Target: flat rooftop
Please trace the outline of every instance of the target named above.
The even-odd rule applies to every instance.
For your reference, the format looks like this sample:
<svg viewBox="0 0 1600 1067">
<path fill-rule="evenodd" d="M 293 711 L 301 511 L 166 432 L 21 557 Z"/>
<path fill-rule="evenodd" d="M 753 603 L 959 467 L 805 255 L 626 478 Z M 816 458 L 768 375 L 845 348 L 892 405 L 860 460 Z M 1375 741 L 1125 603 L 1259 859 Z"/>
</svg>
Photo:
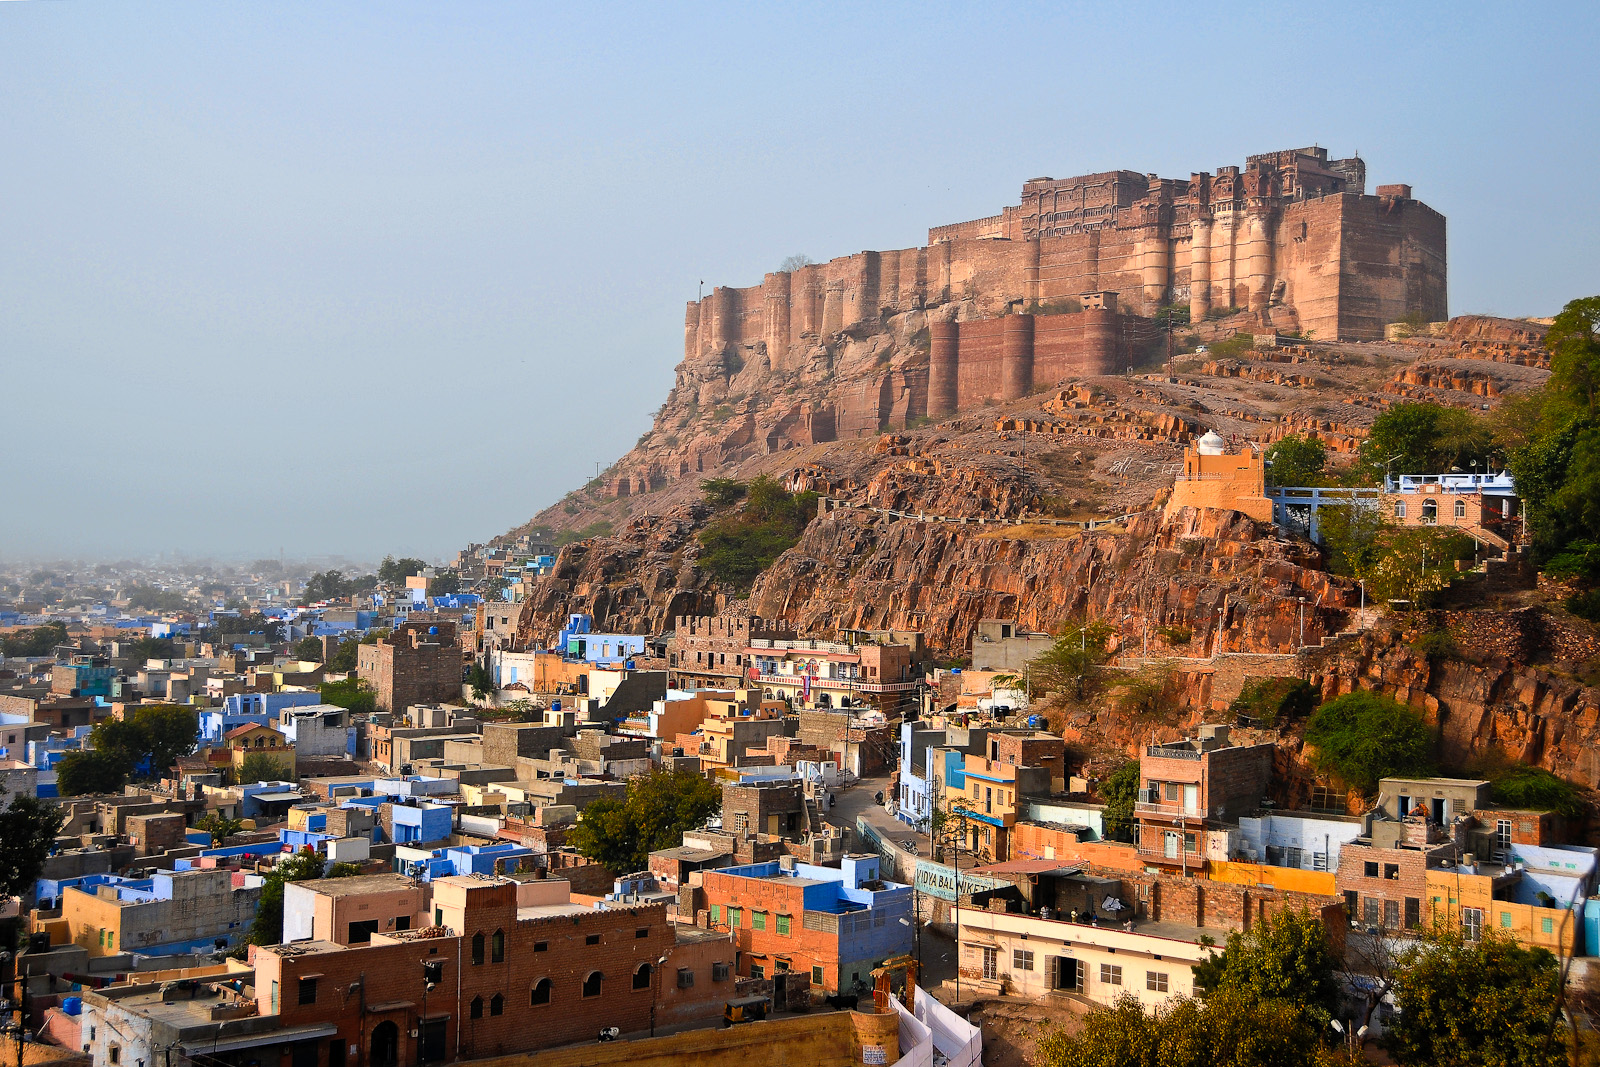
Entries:
<svg viewBox="0 0 1600 1067">
<path fill-rule="evenodd" d="M 325 878 L 295 883 L 320 895 L 332 897 L 341 897 L 399 890 L 413 887 L 413 880 L 403 875 L 391 873 L 376 874 L 337 878 Z"/>
</svg>

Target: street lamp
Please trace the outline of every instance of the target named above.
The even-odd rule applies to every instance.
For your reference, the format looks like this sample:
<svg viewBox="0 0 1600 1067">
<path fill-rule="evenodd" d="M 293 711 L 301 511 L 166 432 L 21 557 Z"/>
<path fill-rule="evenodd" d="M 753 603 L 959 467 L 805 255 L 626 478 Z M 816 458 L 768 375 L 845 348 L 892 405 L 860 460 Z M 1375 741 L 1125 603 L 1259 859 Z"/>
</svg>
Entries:
<svg viewBox="0 0 1600 1067">
<path fill-rule="evenodd" d="M 664 955 L 657 960 L 655 966 L 655 981 L 652 987 L 652 999 L 650 1013 L 650 1036 L 655 1037 L 656 1021 L 656 1009 L 660 986 L 662 968 L 667 961 L 669 957 Z"/>
</svg>

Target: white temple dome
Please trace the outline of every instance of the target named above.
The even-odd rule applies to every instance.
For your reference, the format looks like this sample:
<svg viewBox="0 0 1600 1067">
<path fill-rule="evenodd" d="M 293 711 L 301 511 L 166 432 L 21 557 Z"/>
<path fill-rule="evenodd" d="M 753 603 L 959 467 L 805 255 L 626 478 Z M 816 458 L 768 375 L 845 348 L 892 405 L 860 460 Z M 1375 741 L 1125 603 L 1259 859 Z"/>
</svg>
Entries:
<svg viewBox="0 0 1600 1067">
<path fill-rule="evenodd" d="M 1225 450 L 1225 440 L 1214 431 L 1208 431 L 1195 443 L 1198 455 L 1223 455 Z"/>
</svg>

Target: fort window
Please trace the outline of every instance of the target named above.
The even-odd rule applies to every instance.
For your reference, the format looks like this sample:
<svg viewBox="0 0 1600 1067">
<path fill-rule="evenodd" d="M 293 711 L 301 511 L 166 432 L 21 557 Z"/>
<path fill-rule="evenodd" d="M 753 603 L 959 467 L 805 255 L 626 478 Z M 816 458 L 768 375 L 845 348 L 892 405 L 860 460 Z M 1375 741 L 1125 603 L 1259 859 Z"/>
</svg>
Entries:
<svg viewBox="0 0 1600 1067">
<path fill-rule="evenodd" d="M 543 978 L 533 986 L 530 996 L 530 1004 L 535 1006 L 549 1004 L 551 1000 L 552 983 L 549 978 Z"/>
<path fill-rule="evenodd" d="M 503 1014 L 504 1006 L 504 999 L 501 994 L 497 993 L 491 997 L 490 1004 L 490 1016 L 499 1016 Z"/>
<path fill-rule="evenodd" d="M 602 988 L 603 974 L 599 971 L 592 971 L 584 980 L 582 987 L 582 996 L 586 998 L 600 997 Z"/>
<path fill-rule="evenodd" d="M 636 939 L 646 939 L 649 935 L 649 927 L 641 928 L 636 929 L 635 935 Z"/>
<path fill-rule="evenodd" d="M 601 935 L 597 934 L 591 934 L 586 936 L 585 941 L 585 945 L 598 945 L 601 941 Z"/>
<path fill-rule="evenodd" d="M 505 957 L 505 936 L 502 930 L 497 930 L 493 935 L 491 941 L 491 961 L 497 963 L 503 962 Z"/>
<path fill-rule="evenodd" d="M 639 966 L 634 973 L 632 981 L 632 987 L 635 991 L 650 988 L 652 967 L 648 962 Z"/>
<path fill-rule="evenodd" d="M 302 977 L 298 984 L 298 1004 L 303 1005 L 315 1004 L 317 997 L 317 981 L 315 977 Z"/>
<path fill-rule="evenodd" d="M 469 1013 L 471 1019 L 479 1019 L 483 1018 L 483 1012 L 484 1004 L 481 996 L 477 996 L 471 1001 Z"/>
<path fill-rule="evenodd" d="M 474 934 L 471 944 L 471 963 L 474 965 L 481 965 L 484 961 L 485 940 L 483 934 L 480 932 Z"/>
</svg>

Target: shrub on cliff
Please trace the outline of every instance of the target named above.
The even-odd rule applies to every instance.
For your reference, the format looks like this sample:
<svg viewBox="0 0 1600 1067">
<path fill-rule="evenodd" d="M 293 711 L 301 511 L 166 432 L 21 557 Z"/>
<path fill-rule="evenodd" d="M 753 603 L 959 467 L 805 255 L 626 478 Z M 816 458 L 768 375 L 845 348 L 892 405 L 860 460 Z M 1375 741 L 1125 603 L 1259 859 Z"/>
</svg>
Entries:
<svg viewBox="0 0 1600 1067">
<path fill-rule="evenodd" d="M 1491 779 L 1493 801 L 1504 807 L 1521 810 L 1555 811 L 1567 817 L 1578 817 L 1585 811 L 1577 788 L 1568 782 L 1543 769 L 1521 764 Z"/>
<path fill-rule="evenodd" d="M 762 476 L 744 486 L 744 506 L 737 511 L 720 516 L 705 528 L 698 537 L 702 548 L 698 563 L 716 578 L 742 591 L 748 589 L 758 575 L 798 541 L 816 510 L 816 494 L 809 492 L 791 494 L 772 477 Z"/>
<path fill-rule="evenodd" d="M 1389 697 L 1369 692 L 1351 692 L 1324 704 L 1310 717 L 1304 739 L 1313 749 L 1311 765 L 1370 795 L 1382 778 L 1393 776 L 1423 776 L 1433 773 L 1433 735 L 1418 713 Z"/>
<path fill-rule="evenodd" d="M 1263 728 L 1273 729 L 1280 723 L 1304 717 L 1315 707 L 1318 690 L 1308 682 L 1299 678 L 1261 678 L 1246 684 L 1230 706 L 1229 711 L 1236 716 L 1247 717 Z"/>
</svg>

